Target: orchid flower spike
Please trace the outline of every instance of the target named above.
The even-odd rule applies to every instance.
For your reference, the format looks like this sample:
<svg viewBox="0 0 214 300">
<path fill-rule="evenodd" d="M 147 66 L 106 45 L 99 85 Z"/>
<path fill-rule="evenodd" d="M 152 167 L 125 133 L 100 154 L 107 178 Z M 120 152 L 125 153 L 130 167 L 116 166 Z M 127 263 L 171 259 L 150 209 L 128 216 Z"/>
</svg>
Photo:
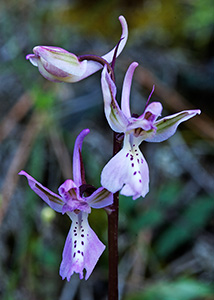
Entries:
<svg viewBox="0 0 214 300">
<path fill-rule="evenodd" d="M 74 272 L 78 273 L 81 280 L 83 277 L 83 270 L 86 269 L 85 279 L 87 280 L 92 272 L 99 258 L 105 249 L 105 245 L 100 241 L 94 232 L 90 227 L 88 223 L 88 215 L 91 211 L 91 208 L 99 209 L 111 205 L 113 202 L 113 195 L 103 187 L 100 187 L 88 196 L 84 195 L 88 192 L 83 176 L 84 172 L 82 164 L 81 151 L 83 139 L 89 133 L 89 129 L 85 129 L 78 136 L 75 143 L 73 155 L 73 180 L 69 179 L 64 182 L 58 189 L 59 195 L 54 193 L 42 185 L 24 171 L 20 171 L 19 175 L 25 175 L 31 189 L 54 210 L 63 214 L 65 213 L 70 217 L 72 224 L 65 243 L 60 270 L 60 274 L 63 279 L 67 278 L 68 282 Z"/>
<path fill-rule="evenodd" d="M 96 72 L 102 68 L 101 64 L 95 61 L 89 60 L 85 60 L 81 61 L 76 55 L 65 50 L 61 48 L 52 46 L 37 46 L 33 48 L 34 54 L 28 54 L 26 57 L 33 65 L 38 67 L 40 73 L 47 79 L 54 82 L 68 82 L 70 83 L 77 82 L 91 75 Z M 128 36 L 128 30 L 127 23 L 124 17 L 120 15 L 119 20 L 122 27 L 122 33 L 117 51 L 117 56 L 121 53 L 126 44 Z M 111 63 L 114 57 L 114 55 L 117 45 L 111 51 L 101 57 L 105 62 Z"/>
<path fill-rule="evenodd" d="M 193 117 L 197 114 L 200 114 L 200 110 L 186 110 L 163 118 L 158 120 L 157 119 L 161 114 L 162 110 L 162 106 L 160 102 L 153 102 L 149 105 L 147 101 L 146 107 L 142 115 L 136 118 L 131 116 L 129 101 L 132 79 L 135 68 L 139 65 L 134 61 L 129 67 L 125 76 L 122 89 L 121 108 L 119 106 L 116 100 L 116 87 L 107 70 L 106 65 L 103 69 L 101 79 L 102 90 L 104 101 L 104 108 L 106 117 L 109 124 L 113 131 L 120 133 L 124 133 L 124 138 L 123 147 L 107 164 L 104 168 L 101 175 L 101 185 L 113 193 L 120 190 L 123 195 L 128 196 L 132 196 L 134 200 L 141 196 L 145 197 L 149 190 L 149 169 L 145 159 L 139 148 L 142 141 L 153 142 L 161 142 L 166 140 L 174 134 L 179 124 Z"/>
</svg>

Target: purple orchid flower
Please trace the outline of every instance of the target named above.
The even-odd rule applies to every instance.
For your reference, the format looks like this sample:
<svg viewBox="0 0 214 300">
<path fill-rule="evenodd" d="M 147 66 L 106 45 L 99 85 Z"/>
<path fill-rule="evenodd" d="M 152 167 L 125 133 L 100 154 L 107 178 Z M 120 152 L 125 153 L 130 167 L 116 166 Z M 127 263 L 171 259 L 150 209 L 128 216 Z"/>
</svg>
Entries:
<svg viewBox="0 0 214 300">
<path fill-rule="evenodd" d="M 133 196 L 133 200 L 134 200 L 141 196 L 145 197 L 149 190 L 149 169 L 145 159 L 139 148 L 142 141 L 155 142 L 161 142 L 166 140 L 174 134 L 179 124 L 193 117 L 197 114 L 200 114 L 200 110 L 186 110 L 158 120 L 157 119 L 161 114 L 162 110 L 162 106 L 160 102 L 154 102 L 149 105 L 147 100 L 146 107 L 142 115 L 138 117 L 132 117 L 130 111 L 129 101 L 132 79 L 135 68 L 139 65 L 134 61 L 129 67 L 125 76 L 123 85 L 121 103 L 121 110 L 116 100 L 116 87 L 107 70 L 106 65 L 103 69 L 101 79 L 102 90 L 104 99 L 104 108 L 106 117 L 109 124 L 113 131 L 120 133 L 124 133 L 124 138 L 123 147 L 107 164 L 104 168 L 101 175 L 101 185 L 113 193 L 120 190 L 122 195 L 129 196 Z"/>
<path fill-rule="evenodd" d="M 91 208 L 99 209 L 111 205 L 113 202 L 113 196 L 109 191 L 102 187 L 99 188 L 88 196 L 84 195 L 88 192 L 87 187 L 89 186 L 85 184 L 81 153 L 82 143 L 85 136 L 89 133 L 89 129 L 85 129 L 78 136 L 75 143 L 73 157 L 73 180 L 69 179 L 64 182 L 58 189 L 59 195 L 54 193 L 42 185 L 24 171 L 20 171 L 19 175 L 23 175 L 27 178 L 30 188 L 50 206 L 54 210 L 63 214 L 66 213 L 72 221 L 72 224 L 65 243 L 60 270 L 60 274 L 63 279 L 67 278 L 68 282 L 74 272 L 78 273 L 81 280 L 83 277 L 83 270 L 86 269 L 85 279 L 87 280 L 92 272 L 99 258 L 105 249 L 105 245 L 100 241 L 94 232 L 90 227 L 88 223 L 88 215 L 91 211 Z"/>
<path fill-rule="evenodd" d="M 101 64 L 95 61 L 90 60 L 86 60 L 80 61 L 76 55 L 58 47 L 48 46 L 37 46 L 33 48 L 34 54 L 28 54 L 26 57 L 33 65 L 38 67 L 40 73 L 47 79 L 54 82 L 77 82 L 91 75 L 96 72 L 102 68 Z M 117 51 L 117 56 L 121 53 L 126 44 L 128 36 L 128 30 L 127 23 L 124 17 L 120 15 L 119 20 L 122 27 L 122 33 L 119 45 Z M 117 45 L 111 51 L 101 57 L 110 64 L 112 62 Z"/>
</svg>

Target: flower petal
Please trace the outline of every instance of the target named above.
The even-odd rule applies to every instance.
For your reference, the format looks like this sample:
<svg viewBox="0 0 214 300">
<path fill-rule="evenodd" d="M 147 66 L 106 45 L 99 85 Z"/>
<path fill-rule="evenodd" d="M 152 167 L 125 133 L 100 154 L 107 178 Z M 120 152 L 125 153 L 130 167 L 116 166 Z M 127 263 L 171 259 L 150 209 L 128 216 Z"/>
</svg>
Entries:
<svg viewBox="0 0 214 300">
<path fill-rule="evenodd" d="M 85 73 L 87 65 L 85 61 L 81 62 L 78 59 L 76 55 L 65 50 L 61 48 L 52 46 L 37 46 L 33 48 L 33 51 L 37 57 L 42 59 L 43 65 L 47 72 L 48 72 L 57 77 L 62 77 L 60 76 L 64 77 L 71 75 L 77 76 L 81 76 Z M 63 72 L 64 73 L 66 74 L 63 76 Z"/>
<path fill-rule="evenodd" d="M 138 145 L 130 142 L 130 135 L 126 133 L 124 141 L 124 145 L 121 151 L 114 156 L 107 164 L 104 168 L 101 175 L 101 185 L 113 193 L 114 193 L 122 188 L 121 194 L 128 196 L 133 196 L 133 200 L 134 200 L 141 196 L 145 196 L 149 190 L 149 171 L 147 163 L 143 155 L 139 150 Z"/>
<path fill-rule="evenodd" d="M 79 191 L 79 187 L 77 187 L 75 183 L 70 179 L 68 179 L 60 186 L 58 190 L 65 203 L 63 206 L 62 210 L 62 214 L 64 214 L 66 212 L 71 212 L 76 210 L 85 212 L 89 213 L 91 212 L 91 208 L 90 207 L 86 201 L 80 197 Z"/>
<path fill-rule="evenodd" d="M 125 132 L 128 124 L 128 120 L 119 107 L 119 106 L 115 98 L 116 96 L 116 87 L 107 70 L 107 67 L 105 66 L 102 72 L 101 78 L 101 82 L 102 90 L 104 101 L 104 108 L 106 117 L 109 124 L 113 131 L 118 132 Z"/>
<path fill-rule="evenodd" d="M 122 111 L 127 118 L 130 118 L 131 116 L 129 99 L 130 97 L 130 93 L 132 81 L 133 75 L 135 69 L 138 65 L 138 63 L 137 62 L 133 62 L 129 67 L 126 73 L 123 84 L 121 100 L 121 107 Z"/>
<path fill-rule="evenodd" d="M 125 18 L 121 15 L 119 18 L 122 28 L 122 32 L 119 45 L 116 56 L 118 57 L 124 48 L 126 44 L 128 36 L 128 28 L 127 23 Z M 96 72 L 102 68 L 102 66 L 100 63 L 93 61 L 88 61 L 87 63 L 87 67 L 86 71 L 80 79 L 81 80 L 91 75 Z M 113 59 L 116 47 L 116 45 L 113 49 L 106 54 L 101 57 L 109 63 L 111 63 Z"/>
<path fill-rule="evenodd" d="M 117 50 L 117 57 L 118 57 L 124 48 L 126 44 L 128 37 L 128 28 L 126 20 L 123 15 L 119 16 L 119 20 L 121 24 L 122 28 L 122 32 L 120 40 L 121 40 L 119 46 Z M 111 63 L 113 59 L 116 47 L 116 45 L 113 49 L 106 54 L 101 57 L 106 60 L 109 63 Z"/>
<path fill-rule="evenodd" d="M 73 177 L 74 181 L 78 187 L 85 183 L 84 172 L 84 167 L 83 165 L 81 153 L 82 145 L 84 138 L 89 134 L 90 130 L 89 129 L 85 129 L 81 131 L 81 132 L 77 137 L 75 142 L 73 154 Z"/>
<path fill-rule="evenodd" d="M 93 208 L 99 209 L 110 205 L 113 203 L 113 194 L 104 188 L 102 187 L 101 187 L 95 191 L 92 195 L 86 198 L 87 203 Z"/>
<path fill-rule="evenodd" d="M 19 175 L 23 175 L 27 178 L 30 188 L 43 200 L 53 209 L 58 212 L 62 212 L 62 208 L 64 204 L 64 203 L 61 197 L 43 186 L 26 172 L 22 170 L 22 171 L 19 172 Z"/>
<path fill-rule="evenodd" d="M 26 59 L 29 60 L 30 60 L 30 61 L 34 66 L 38 67 L 38 62 L 39 58 L 33 54 L 28 54 L 27 56 L 26 54 Z"/>
<path fill-rule="evenodd" d="M 201 111 L 197 109 L 198 110 L 187 110 L 168 116 L 163 118 L 159 120 L 154 123 L 156 130 L 155 134 L 151 131 L 149 132 L 148 130 L 147 135 L 148 136 L 145 140 L 149 142 L 161 142 L 168 139 L 170 137 L 175 133 L 177 128 L 180 123 L 185 121 L 193 117 L 197 114 L 201 114 Z"/>
<path fill-rule="evenodd" d="M 99 258 L 105 249 L 105 245 L 100 241 L 94 232 L 90 227 L 88 223 L 88 213 L 82 213 L 76 214 L 71 212 L 69 215 L 72 221 L 72 225 L 68 234 L 65 244 L 63 252 L 63 257 L 60 268 L 60 274 L 64 280 L 66 277 L 68 281 L 74 272 L 79 274 L 80 279 L 83 279 L 83 270 L 86 269 L 86 274 L 85 279 L 87 280 L 91 274 Z"/>
<path fill-rule="evenodd" d="M 162 106 L 160 102 L 153 102 L 147 106 L 144 112 L 141 116 L 137 118 L 131 117 L 129 120 L 130 124 L 127 127 L 127 131 L 130 130 L 138 128 L 140 128 L 146 131 L 150 130 L 155 129 L 154 123 L 156 120 L 161 114 L 162 110 Z"/>
<path fill-rule="evenodd" d="M 62 184 L 61 185 L 58 189 L 58 191 L 60 195 L 63 199 L 65 203 L 71 199 L 71 198 L 75 199 L 79 198 L 79 189 L 75 183 L 75 182 L 70 179 L 68 179 Z"/>
</svg>

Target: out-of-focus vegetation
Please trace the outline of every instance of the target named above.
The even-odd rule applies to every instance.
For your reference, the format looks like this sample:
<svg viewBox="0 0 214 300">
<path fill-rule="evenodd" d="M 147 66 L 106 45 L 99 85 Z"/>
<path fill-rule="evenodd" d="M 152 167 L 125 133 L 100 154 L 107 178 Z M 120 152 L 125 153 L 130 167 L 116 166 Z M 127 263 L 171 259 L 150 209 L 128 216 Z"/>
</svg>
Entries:
<svg viewBox="0 0 214 300">
<path fill-rule="evenodd" d="M 74 84 L 53 83 L 45 80 L 25 58 L 35 45 L 56 45 L 79 55 L 89 53 L 103 55 L 117 43 L 121 29 L 117 18 L 121 13 L 126 17 L 129 27 L 129 39 L 126 47 L 116 62 L 116 77 L 119 97 L 122 80 L 129 63 L 135 60 L 141 64 L 135 72 L 132 90 L 132 112 L 141 114 L 153 84 L 157 85 L 151 101 L 161 101 L 164 107 L 163 115 L 194 107 L 202 109 L 202 114 L 180 126 L 176 135 L 169 140 L 160 144 L 141 144 L 150 168 L 150 191 L 146 198 L 136 200 L 120 197 L 120 233 L 119 240 L 120 262 L 120 290 L 121 300 L 214 300 L 214 121 L 213 87 L 214 75 L 214 17 L 214 4 L 212 0 L 181 1 L 177 0 L 123 1 L 65 1 L 1 0 L 0 5 L 0 143 L 0 184 L 2 190 L 0 200 L 0 299 L 5 300 L 39 300 L 106 299 L 108 263 L 105 251 L 89 280 L 80 282 L 74 275 L 69 283 L 62 281 L 58 273 L 64 242 L 70 226 L 69 219 L 50 210 L 29 188 L 25 180 L 16 174 L 23 168 L 55 193 L 65 179 L 72 176 L 72 150 L 76 136 L 83 128 L 90 128 L 91 132 L 84 142 L 83 155 L 88 183 L 99 186 L 101 170 L 112 154 L 112 135 L 104 117 L 99 73 L 81 82 Z M 89 218 L 90 224 L 103 242 L 107 245 L 107 219 L 105 211 L 93 211 Z"/>
</svg>

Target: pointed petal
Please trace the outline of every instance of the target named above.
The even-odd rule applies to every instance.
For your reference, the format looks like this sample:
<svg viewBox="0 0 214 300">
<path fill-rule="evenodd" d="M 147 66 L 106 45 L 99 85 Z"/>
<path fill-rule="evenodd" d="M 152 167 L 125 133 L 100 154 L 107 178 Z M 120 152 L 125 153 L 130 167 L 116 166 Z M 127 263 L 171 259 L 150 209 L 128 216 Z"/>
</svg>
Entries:
<svg viewBox="0 0 214 300">
<path fill-rule="evenodd" d="M 107 67 L 105 66 L 102 72 L 101 78 L 101 82 L 102 90 L 104 101 L 104 108 L 106 117 L 109 124 L 113 131 L 118 132 L 125 132 L 126 130 L 126 126 L 128 125 L 128 121 L 126 117 L 121 110 L 115 98 L 116 96 L 116 87 L 107 70 Z"/>
<path fill-rule="evenodd" d="M 120 40 L 121 40 L 117 51 L 117 57 L 118 57 L 124 48 L 126 44 L 128 36 L 128 28 L 127 23 L 124 17 L 120 15 L 119 20 L 120 21 L 122 28 L 122 32 Z M 87 64 L 87 68 L 85 73 L 81 76 L 79 80 L 81 80 L 91 75 L 99 70 L 103 67 L 101 64 L 94 61 L 88 61 Z M 111 63 L 113 59 L 116 47 L 116 45 L 111 51 L 101 57 L 109 63 Z"/>
<path fill-rule="evenodd" d="M 88 129 L 84 129 L 77 137 L 75 143 L 73 154 L 73 177 L 75 184 L 79 187 L 83 184 L 85 183 L 84 174 L 84 168 L 83 166 L 81 153 L 82 145 L 84 138 L 89 134 L 90 130 Z"/>
<path fill-rule="evenodd" d="M 129 134 L 126 134 L 124 141 L 124 145 L 121 151 L 112 158 L 107 164 L 104 168 L 101 175 L 101 185 L 113 193 L 114 193 L 122 188 L 121 194 L 128 196 L 133 196 L 134 200 L 141 196 L 145 196 L 149 190 L 149 171 L 147 163 L 143 155 L 140 151 L 137 144 L 131 144 L 129 140 L 130 138 Z"/>
<path fill-rule="evenodd" d="M 30 61 L 34 66 L 38 67 L 38 57 L 37 57 L 33 54 L 28 54 L 27 56 L 26 54 L 26 59 L 29 60 L 30 60 Z"/>
<path fill-rule="evenodd" d="M 19 172 L 19 175 L 23 175 L 27 178 L 30 188 L 43 200 L 53 209 L 58 212 L 62 212 L 62 208 L 64 204 L 64 203 L 61 197 L 43 186 L 26 172 L 22 170 L 22 171 Z"/>
<path fill-rule="evenodd" d="M 85 279 L 87 280 L 91 274 L 99 258 L 105 249 L 105 245 L 100 241 L 94 232 L 90 227 L 88 223 L 88 213 L 82 213 L 76 214 L 71 212 L 69 215 L 72 221 L 72 225 L 68 234 L 65 244 L 63 252 L 63 257 L 60 268 L 60 274 L 64 280 L 66 277 L 68 281 L 74 272 L 79 273 L 80 279 L 83 279 L 83 270 L 86 269 L 86 274 Z"/>
<path fill-rule="evenodd" d="M 121 107 L 122 111 L 127 118 L 130 118 L 131 116 L 129 99 L 130 97 L 130 93 L 132 81 L 133 75 L 135 69 L 138 65 L 138 63 L 137 62 L 133 62 L 129 67 L 126 73 L 123 84 L 121 100 Z"/>
<path fill-rule="evenodd" d="M 107 190 L 102 187 L 101 187 L 95 191 L 92 195 L 86 198 L 87 203 L 91 206 L 90 207 L 98 209 L 101 208 L 111 205 L 113 202 L 113 194 Z"/>
<path fill-rule="evenodd" d="M 117 53 L 117 57 L 118 57 L 124 48 L 126 44 L 128 37 L 128 28 L 127 23 L 125 18 L 121 15 L 120 17 L 119 15 L 119 20 L 121 24 L 122 28 L 121 41 L 118 48 Z M 101 57 L 104 59 L 109 63 L 111 63 L 115 52 L 116 46 L 111 50 L 111 51 Z"/>
<path fill-rule="evenodd" d="M 175 133 L 177 128 L 180 123 L 185 121 L 193 117 L 197 114 L 199 114 L 202 112 L 199 110 L 186 110 L 166 117 L 159 120 L 154 123 L 155 127 L 157 128 L 155 134 L 152 131 L 148 132 L 150 131 L 147 132 L 148 136 L 145 140 L 149 142 L 161 142 L 168 139 L 170 137 Z"/>
</svg>

